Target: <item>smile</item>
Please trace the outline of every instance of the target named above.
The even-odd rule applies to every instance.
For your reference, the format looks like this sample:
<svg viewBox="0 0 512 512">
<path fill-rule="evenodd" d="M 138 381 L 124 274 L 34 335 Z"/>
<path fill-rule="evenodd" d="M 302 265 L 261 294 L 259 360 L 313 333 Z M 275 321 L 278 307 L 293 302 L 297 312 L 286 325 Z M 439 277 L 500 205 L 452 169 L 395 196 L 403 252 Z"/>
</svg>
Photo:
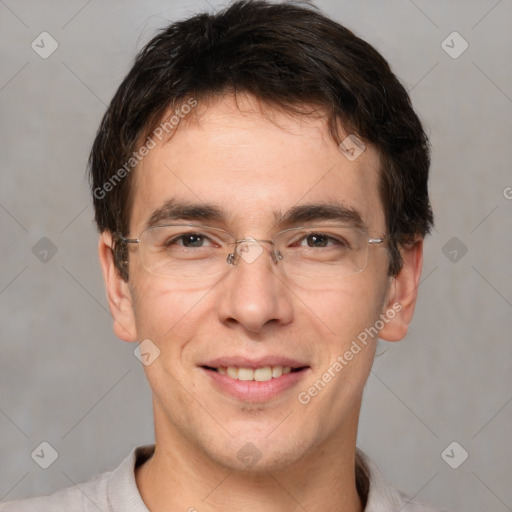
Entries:
<svg viewBox="0 0 512 512">
<path fill-rule="evenodd" d="M 212 363 L 200 367 L 215 388 L 223 394 L 244 402 L 260 403 L 275 399 L 285 392 L 298 385 L 311 371 L 310 366 L 296 366 L 272 364 L 260 365 L 255 364 L 238 366 L 222 364 L 209 366 Z"/>
<path fill-rule="evenodd" d="M 293 371 L 299 371 L 303 368 L 292 368 L 289 366 L 265 366 L 257 368 L 227 366 L 229 367 L 220 367 L 216 368 L 206 367 L 205 368 L 215 371 L 222 375 L 226 375 L 232 379 L 243 381 L 256 381 L 263 382 L 278 378 L 283 375 L 287 375 Z"/>
</svg>

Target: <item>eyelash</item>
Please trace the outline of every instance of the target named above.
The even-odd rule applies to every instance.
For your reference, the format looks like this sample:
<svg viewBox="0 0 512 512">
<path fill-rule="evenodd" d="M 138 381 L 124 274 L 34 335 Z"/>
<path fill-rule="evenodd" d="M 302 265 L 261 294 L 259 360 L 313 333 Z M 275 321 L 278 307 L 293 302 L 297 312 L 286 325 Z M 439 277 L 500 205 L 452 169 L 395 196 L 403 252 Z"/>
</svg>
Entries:
<svg viewBox="0 0 512 512">
<path fill-rule="evenodd" d="M 345 240 L 341 240 L 330 235 L 319 231 L 320 232 L 313 232 L 305 234 L 293 242 L 293 245 L 298 244 L 300 247 L 302 242 L 307 242 L 308 237 L 316 236 L 320 238 L 326 238 L 328 246 L 339 245 L 350 248 L 350 244 Z M 189 232 L 178 236 L 166 241 L 164 244 L 167 247 L 174 245 L 176 242 L 181 241 L 181 243 L 175 244 L 183 247 L 189 247 L 183 242 L 188 238 L 193 237 L 200 238 L 204 241 L 209 241 L 211 246 L 214 242 L 208 235 L 197 232 Z"/>
</svg>

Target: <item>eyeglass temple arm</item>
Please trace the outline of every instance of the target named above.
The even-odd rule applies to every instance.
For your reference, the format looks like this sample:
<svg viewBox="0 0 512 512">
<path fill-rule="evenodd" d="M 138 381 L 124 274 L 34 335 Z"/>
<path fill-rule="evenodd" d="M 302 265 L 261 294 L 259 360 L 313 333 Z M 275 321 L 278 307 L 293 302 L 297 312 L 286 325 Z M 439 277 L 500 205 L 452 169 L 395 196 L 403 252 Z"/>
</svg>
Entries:
<svg viewBox="0 0 512 512">
<path fill-rule="evenodd" d="M 124 243 L 140 243 L 140 239 L 138 238 L 128 238 L 124 237 L 121 233 L 117 232 L 113 234 L 113 241 L 116 242 L 120 241 Z"/>
</svg>

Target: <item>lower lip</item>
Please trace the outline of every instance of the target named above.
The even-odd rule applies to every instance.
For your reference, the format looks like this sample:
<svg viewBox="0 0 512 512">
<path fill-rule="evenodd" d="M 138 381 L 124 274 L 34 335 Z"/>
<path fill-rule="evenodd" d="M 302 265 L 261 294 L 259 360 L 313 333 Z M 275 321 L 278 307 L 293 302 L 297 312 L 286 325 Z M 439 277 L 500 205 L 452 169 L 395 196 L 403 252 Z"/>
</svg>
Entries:
<svg viewBox="0 0 512 512">
<path fill-rule="evenodd" d="M 302 370 L 288 373 L 277 378 L 273 378 L 268 381 L 244 381 L 232 378 L 224 374 L 221 374 L 216 371 L 201 368 L 212 380 L 215 386 L 223 392 L 241 401 L 248 402 L 263 402 L 268 401 L 296 385 L 309 371 L 309 367 Z"/>
</svg>

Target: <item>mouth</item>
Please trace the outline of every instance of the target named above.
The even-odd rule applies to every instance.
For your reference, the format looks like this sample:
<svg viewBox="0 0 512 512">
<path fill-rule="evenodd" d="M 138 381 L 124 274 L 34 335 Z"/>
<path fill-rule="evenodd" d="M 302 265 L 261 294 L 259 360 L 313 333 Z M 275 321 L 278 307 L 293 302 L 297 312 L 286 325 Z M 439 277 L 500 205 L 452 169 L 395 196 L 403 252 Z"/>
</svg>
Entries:
<svg viewBox="0 0 512 512">
<path fill-rule="evenodd" d="M 311 371 L 311 367 L 287 358 L 271 359 L 256 361 L 243 358 L 225 358 L 211 361 L 199 367 L 208 379 L 213 388 L 222 394 L 234 398 L 239 402 L 263 403 L 279 397 L 303 381 Z"/>
<path fill-rule="evenodd" d="M 205 365 L 201 367 L 207 370 L 216 372 L 221 375 L 225 375 L 229 378 L 241 381 L 249 381 L 266 382 L 273 379 L 277 379 L 285 375 L 302 371 L 308 368 L 307 366 L 296 367 L 276 365 L 274 366 L 262 366 L 256 368 L 232 366 L 227 366 L 211 367 Z"/>
</svg>

